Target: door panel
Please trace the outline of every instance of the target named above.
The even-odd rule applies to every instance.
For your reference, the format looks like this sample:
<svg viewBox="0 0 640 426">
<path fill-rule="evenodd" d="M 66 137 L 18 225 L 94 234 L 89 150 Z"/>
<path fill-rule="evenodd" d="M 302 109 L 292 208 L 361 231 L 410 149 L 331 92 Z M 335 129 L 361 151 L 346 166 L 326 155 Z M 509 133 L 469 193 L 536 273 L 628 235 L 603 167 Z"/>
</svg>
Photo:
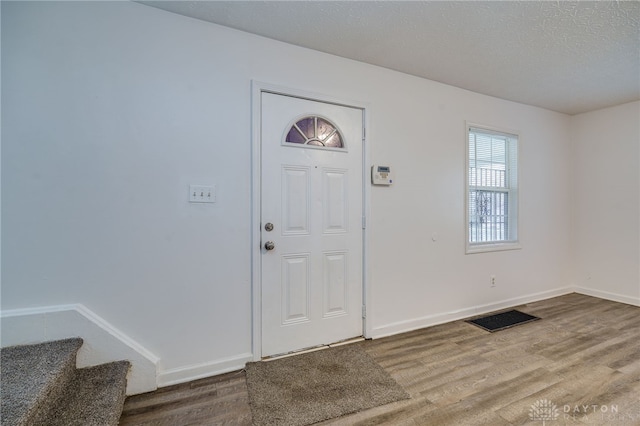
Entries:
<svg viewBox="0 0 640 426">
<path fill-rule="evenodd" d="M 282 291 L 282 297 L 281 301 L 282 311 L 282 325 L 309 321 L 309 255 L 297 254 L 299 255 L 286 255 L 281 257 L 282 265 L 282 273 L 280 286 Z"/>
<path fill-rule="evenodd" d="M 262 287 L 262 356 L 269 356 L 334 342 L 362 335 L 362 135 L 362 110 L 315 101 L 263 92 L 261 98 L 261 224 L 271 223 L 275 226 L 269 231 L 262 227 L 261 283 Z M 273 250 L 264 248 L 267 241 L 273 243 Z M 287 143 L 287 140 L 306 141 L 310 143 Z M 323 139 L 327 142 L 328 147 L 319 146 Z M 338 140 L 342 141 L 345 147 L 339 148 Z"/>
<path fill-rule="evenodd" d="M 282 215 L 283 235 L 309 235 L 309 230 L 310 182 L 309 169 L 305 167 L 301 167 L 283 166 L 282 177 Z"/>
<path fill-rule="evenodd" d="M 340 233 L 348 231 L 348 201 L 349 197 L 348 190 L 348 170 L 325 169 L 323 175 L 324 198 L 323 215 L 324 225 L 323 229 L 324 233 Z"/>
<path fill-rule="evenodd" d="M 347 274 L 347 252 L 334 252 L 332 253 L 324 253 L 324 278 L 323 282 L 324 286 L 325 304 L 324 317 L 347 314 L 348 298 L 348 287 L 346 282 Z"/>
</svg>

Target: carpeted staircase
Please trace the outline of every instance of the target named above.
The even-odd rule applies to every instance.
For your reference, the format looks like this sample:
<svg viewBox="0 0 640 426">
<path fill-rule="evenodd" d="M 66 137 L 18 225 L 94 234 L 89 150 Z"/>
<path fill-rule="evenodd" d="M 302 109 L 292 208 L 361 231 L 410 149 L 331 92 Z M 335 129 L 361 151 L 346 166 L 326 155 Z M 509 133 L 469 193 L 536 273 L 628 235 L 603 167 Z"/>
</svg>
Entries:
<svg viewBox="0 0 640 426">
<path fill-rule="evenodd" d="M 121 414 L 125 398 L 126 377 L 131 364 L 127 361 L 120 361 L 76 370 L 76 354 L 84 342 L 79 338 L 61 340 L 32 345 L 16 346 L 1 349 L 0 394 L 1 403 L 0 422 L 2 426 L 34 425 L 61 426 L 98 426 L 117 425 Z"/>
</svg>

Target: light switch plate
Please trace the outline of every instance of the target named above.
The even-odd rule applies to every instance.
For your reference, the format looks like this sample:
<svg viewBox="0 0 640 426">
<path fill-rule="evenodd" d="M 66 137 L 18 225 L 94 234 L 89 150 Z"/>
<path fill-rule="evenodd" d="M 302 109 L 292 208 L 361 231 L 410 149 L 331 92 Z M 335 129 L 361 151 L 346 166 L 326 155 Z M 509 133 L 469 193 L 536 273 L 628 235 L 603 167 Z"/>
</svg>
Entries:
<svg viewBox="0 0 640 426">
<path fill-rule="evenodd" d="M 216 203 L 216 185 L 189 185 L 189 203 Z"/>
</svg>

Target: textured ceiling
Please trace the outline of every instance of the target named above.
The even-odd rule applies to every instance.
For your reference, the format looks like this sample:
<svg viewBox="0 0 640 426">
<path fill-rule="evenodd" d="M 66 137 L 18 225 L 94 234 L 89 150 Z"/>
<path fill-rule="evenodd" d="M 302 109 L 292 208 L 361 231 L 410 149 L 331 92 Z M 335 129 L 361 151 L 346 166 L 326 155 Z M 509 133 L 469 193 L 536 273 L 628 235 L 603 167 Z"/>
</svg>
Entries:
<svg viewBox="0 0 640 426">
<path fill-rule="evenodd" d="M 151 6 L 289 43 L 380 66 L 477 92 L 569 114 L 585 112 L 640 99 L 640 1 L 553 2 L 549 1 L 376 1 L 139 1 Z"/>
</svg>

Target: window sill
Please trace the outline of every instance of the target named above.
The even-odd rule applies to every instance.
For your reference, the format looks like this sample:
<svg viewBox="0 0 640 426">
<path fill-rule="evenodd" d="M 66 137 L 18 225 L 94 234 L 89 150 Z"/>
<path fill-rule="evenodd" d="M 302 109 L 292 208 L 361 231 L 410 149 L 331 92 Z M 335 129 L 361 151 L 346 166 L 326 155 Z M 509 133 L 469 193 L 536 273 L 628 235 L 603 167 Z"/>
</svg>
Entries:
<svg viewBox="0 0 640 426">
<path fill-rule="evenodd" d="M 523 248 L 518 242 L 507 242 L 505 243 L 497 243 L 477 244 L 471 245 L 467 244 L 466 249 L 466 254 L 470 254 L 491 252 L 513 250 L 518 250 Z"/>
</svg>

